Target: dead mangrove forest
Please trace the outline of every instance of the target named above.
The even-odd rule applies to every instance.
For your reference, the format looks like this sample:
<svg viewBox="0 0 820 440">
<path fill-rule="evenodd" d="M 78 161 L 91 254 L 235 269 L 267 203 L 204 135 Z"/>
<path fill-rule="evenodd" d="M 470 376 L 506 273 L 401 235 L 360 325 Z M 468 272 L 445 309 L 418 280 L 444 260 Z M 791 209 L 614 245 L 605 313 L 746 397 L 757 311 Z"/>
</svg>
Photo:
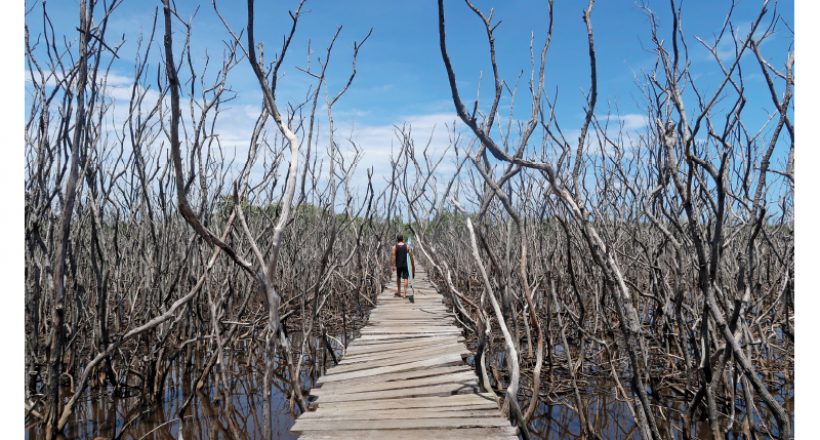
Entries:
<svg viewBox="0 0 820 440">
<path fill-rule="evenodd" d="M 390 280 L 389 250 L 398 232 L 411 235 L 417 262 L 424 265 L 467 339 L 481 387 L 501 397 L 503 411 L 524 438 L 792 438 L 794 414 L 793 52 L 772 60 L 761 47 L 776 33 L 792 35 L 773 3 L 764 2 L 747 27 L 735 28 L 730 3 L 724 25 L 710 41 L 687 35 L 681 1 L 664 5 L 669 24 L 644 5 L 646 45 L 655 62 L 635 79 L 647 122 L 636 130 L 626 127 L 598 90 L 595 7 L 592 0 L 582 10 L 587 86 L 580 121 L 562 121 L 546 79 L 562 60 L 553 58 L 553 0 L 548 0 L 541 37 L 519 42 L 531 51 L 519 78 L 502 78 L 494 37 L 500 23 L 490 8 L 469 1 L 437 1 L 438 70 L 448 80 L 453 121 L 446 146 L 407 124 L 395 126 L 390 170 L 361 168 L 367 151 L 337 130 L 333 109 L 356 84 L 359 54 L 368 50 L 372 34 L 357 35 L 350 58 L 333 57 L 342 28 L 299 69 L 310 82 L 302 100 L 284 100 L 278 93 L 286 57 L 305 14 L 305 0 L 292 5 L 280 38 L 260 42 L 254 0 L 243 3 L 242 21 L 224 15 L 228 2 L 202 2 L 220 21 L 225 44 L 203 61 L 196 58 L 192 37 L 198 12 L 161 0 L 132 52 L 126 54 L 126 36 L 108 35 L 107 26 L 125 0 L 80 0 L 75 30 L 55 30 L 46 2 L 27 4 L 25 168 L 25 420 L 28 438 L 285 438 L 294 416 L 310 409 L 309 388 L 326 366 L 336 362 Z M 461 79 L 476 76 L 453 60 L 449 19 L 460 13 L 484 33 L 490 89 L 473 94 Z M 230 82 L 239 72 L 247 72 L 259 96 L 254 126 L 243 149 L 229 147 L 220 136 L 220 117 L 235 95 Z M 112 104 L 113 65 L 123 58 L 132 60 L 125 107 Z M 689 58 L 692 43 L 704 47 L 719 80 L 703 83 Z M 747 103 L 751 88 L 765 93 L 768 118 L 752 126 Z M 327 80 L 330 62 L 349 65 L 347 77 Z"/>
</svg>

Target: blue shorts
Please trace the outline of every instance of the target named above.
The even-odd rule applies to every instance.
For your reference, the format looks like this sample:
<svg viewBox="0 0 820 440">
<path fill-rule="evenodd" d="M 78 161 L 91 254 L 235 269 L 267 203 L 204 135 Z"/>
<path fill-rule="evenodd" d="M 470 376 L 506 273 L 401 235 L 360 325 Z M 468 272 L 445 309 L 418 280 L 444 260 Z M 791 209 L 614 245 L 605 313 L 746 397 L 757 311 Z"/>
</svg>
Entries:
<svg viewBox="0 0 820 440">
<path fill-rule="evenodd" d="M 409 271 L 408 267 L 397 267 L 397 277 L 400 278 L 405 279 L 409 279 Z"/>
</svg>

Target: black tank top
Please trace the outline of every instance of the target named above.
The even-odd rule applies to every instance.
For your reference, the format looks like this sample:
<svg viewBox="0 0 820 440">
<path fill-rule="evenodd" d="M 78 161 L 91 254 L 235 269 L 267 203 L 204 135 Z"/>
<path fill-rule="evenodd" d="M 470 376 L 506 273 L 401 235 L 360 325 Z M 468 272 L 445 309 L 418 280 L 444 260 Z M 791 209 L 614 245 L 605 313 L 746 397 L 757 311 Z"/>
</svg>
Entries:
<svg viewBox="0 0 820 440">
<path fill-rule="evenodd" d="M 408 251 L 406 243 L 401 245 L 397 244 L 395 247 L 396 251 L 395 253 L 396 257 L 396 267 L 407 267 L 407 257 Z"/>
</svg>

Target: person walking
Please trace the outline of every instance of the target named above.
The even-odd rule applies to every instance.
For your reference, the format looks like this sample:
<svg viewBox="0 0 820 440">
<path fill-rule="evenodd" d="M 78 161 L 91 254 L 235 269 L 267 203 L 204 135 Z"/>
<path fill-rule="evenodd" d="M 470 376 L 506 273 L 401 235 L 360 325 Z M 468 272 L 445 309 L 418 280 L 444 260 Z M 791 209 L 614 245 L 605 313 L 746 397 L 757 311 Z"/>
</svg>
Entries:
<svg viewBox="0 0 820 440">
<path fill-rule="evenodd" d="M 397 242 L 392 248 L 392 270 L 396 272 L 397 290 L 394 296 L 403 298 L 407 298 L 407 293 L 410 274 L 410 269 L 415 275 L 415 265 L 414 256 L 408 245 L 404 241 L 404 236 L 400 233 L 397 237 Z M 401 280 L 404 279 L 404 295 L 402 295 Z M 408 267 L 408 259 L 410 263 L 410 267 Z"/>
</svg>

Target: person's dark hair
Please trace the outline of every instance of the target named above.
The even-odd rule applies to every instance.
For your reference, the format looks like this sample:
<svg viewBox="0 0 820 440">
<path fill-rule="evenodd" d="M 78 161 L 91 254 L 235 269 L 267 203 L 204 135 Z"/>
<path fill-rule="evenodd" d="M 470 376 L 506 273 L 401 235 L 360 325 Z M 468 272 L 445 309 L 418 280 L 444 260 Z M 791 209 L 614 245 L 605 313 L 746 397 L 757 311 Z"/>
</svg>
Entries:
<svg viewBox="0 0 820 440">
<path fill-rule="evenodd" d="M 404 241 L 404 237 L 403 234 L 398 234 L 397 237 L 397 242 L 402 242 Z"/>
</svg>

